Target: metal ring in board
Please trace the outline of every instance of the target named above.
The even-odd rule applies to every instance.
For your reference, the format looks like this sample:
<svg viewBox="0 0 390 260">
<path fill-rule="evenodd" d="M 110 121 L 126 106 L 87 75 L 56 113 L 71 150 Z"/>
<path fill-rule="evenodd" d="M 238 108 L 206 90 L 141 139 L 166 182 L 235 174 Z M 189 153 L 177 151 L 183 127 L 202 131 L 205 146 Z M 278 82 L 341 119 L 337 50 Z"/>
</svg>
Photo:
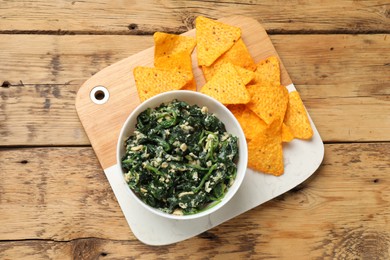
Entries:
<svg viewBox="0 0 390 260">
<path fill-rule="evenodd" d="M 103 104 L 107 102 L 109 98 L 109 91 L 103 86 L 97 86 L 93 88 L 90 93 L 90 99 L 96 104 Z"/>
</svg>

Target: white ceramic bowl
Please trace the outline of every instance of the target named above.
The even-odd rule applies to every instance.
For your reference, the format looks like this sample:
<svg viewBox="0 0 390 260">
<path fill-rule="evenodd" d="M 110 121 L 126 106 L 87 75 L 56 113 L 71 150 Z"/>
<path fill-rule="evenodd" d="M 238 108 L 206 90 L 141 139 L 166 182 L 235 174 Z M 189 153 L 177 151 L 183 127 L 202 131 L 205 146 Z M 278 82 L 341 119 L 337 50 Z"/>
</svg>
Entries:
<svg viewBox="0 0 390 260">
<path fill-rule="evenodd" d="M 166 213 L 159 210 L 148 205 L 138 198 L 138 196 L 128 187 L 128 191 L 129 196 L 133 196 L 138 203 L 153 213 L 166 218 L 173 219 L 193 219 L 202 217 L 210 214 L 216 211 L 225 205 L 234 195 L 239 188 L 244 178 L 247 167 L 247 145 L 244 133 L 238 122 L 232 113 L 222 104 L 216 100 L 208 96 L 201 93 L 192 91 L 179 90 L 177 91 L 170 91 L 155 96 L 140 104 L 129 116 L 122 127 L 119 137 L 117 147 L 117 161 L 118 165 L 121 165 L 121 159 L 125 153 L 124 143 L 129 136 L 133 135 L 138 115 L 148 108 L 154 108 L 163 103 L 169 102 L 175 99 L 186 102 L 191 105 L 197 104 L 200 107 L 206 106 L 209 112 L 215 114 L 225 125 L 227 132 L 238 137 L 239 143 L 239 158 L 237 164 L 237 173 L 236 178 L 233 184 L 228 190 L 223 199 L 216 205 L 198 213 L 180 216 Z M 121 174 L 124 180 L 124 173 L 121 167 Z"/>
</svg>

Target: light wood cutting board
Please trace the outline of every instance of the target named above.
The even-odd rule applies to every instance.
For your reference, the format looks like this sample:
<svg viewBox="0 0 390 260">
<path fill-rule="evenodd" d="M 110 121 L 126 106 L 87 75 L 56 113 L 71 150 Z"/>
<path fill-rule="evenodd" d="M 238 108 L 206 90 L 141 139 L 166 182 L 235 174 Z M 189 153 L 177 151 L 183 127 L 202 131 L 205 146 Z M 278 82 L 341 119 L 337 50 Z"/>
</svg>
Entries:
<svg viewBox="0 0 390 260">
<path fill-rule="evenodd" d="M 123 177 L 120 173 L 120 167 L 116 159 L 116 150 L 119 134 L 123 124 L 132 111 L 140 104 L 132 71 L 137 66 L 148 66 L 153 67 L 154 59 L 154 48 L 150 47 L 139 53 L 122 60 L 98 72 L 84 83 L 78 91 L 76 99 L 76 108 L 80 119 L 95 152 L 134 235 L 144 243 L 152 245 L 161 245 L 174 243 L 198 234 L 265 202 L 289 190 L 307 179 L 318 167 L 322 161 L 324 150 L 322 141 L 315 126 L 311 120 L 314 133 L 313 138 L 309 141 L 294 140 L 283 147 L 285 170 L 284 175 L 277 177 L 256 172 L 248 169 L 242 185 L 231 201 L 212 215 L 204 218 L 179 222 L 165 219 L 146 211 L 141 207 L 129 196 L 128 189 Z M 220 19 L 221 22 L 242 28 L 242 37 L 252 57 L 256 63 L 272 55 L 278 55 L 271 41 L 263 27 L 255 19 L 239 16 Z M 192 55 L 193 71 L 199 89 L 205 82 L 202 73 L 197 64 L 196 48 Z M 291 91 L 296 89 L 281 61 L 281 83 Z M 93 102 L 94 91 L 100 85 L 106 92 L 103 104 L 97 104 Z M 195 29 L 183 34 L 195 37 Z"/>
<path fill-rule="evenodd" d="M 137 93 L 134 79 L 132 71 L 137 66 L 148 66 L 153 67 L 154 59 L 154 46 L 137 54 L 122 60 L 98 72 L 84 83 L 77 94 L 76 103 L 76 107 L 79 117 L 88 136 L 95 152 L 103 168 L 110 167 L 116 163 L 115 150 L 115 145 L 118 138 L 119 132 L 125 120 L 130 113 L 140 102 Z M 250 18 L 239 16 L 221 19 L 222 22 L 242 28 L 242 38 L 256 63 L 259 61 L 277 53 L 263 27 L 255 20 Z M 110 96 L 109 100 L 104 104 L 100 105 L 94 104 L 90 98 L 90 93 L 95 86 L 103 86 L 108 89 Z M 197 65 L 195 49 L 192 56 L 193 58 L 193 70 L 196 80 L 198 88 L 204 84 L 203 74 Z M 283 85 L 287 86 L 292 83 L 282 63 L 281 65 L 281 80 Z M 195 37 L 195 29 L 184 33 L 184 35 Z"/>
</svg>

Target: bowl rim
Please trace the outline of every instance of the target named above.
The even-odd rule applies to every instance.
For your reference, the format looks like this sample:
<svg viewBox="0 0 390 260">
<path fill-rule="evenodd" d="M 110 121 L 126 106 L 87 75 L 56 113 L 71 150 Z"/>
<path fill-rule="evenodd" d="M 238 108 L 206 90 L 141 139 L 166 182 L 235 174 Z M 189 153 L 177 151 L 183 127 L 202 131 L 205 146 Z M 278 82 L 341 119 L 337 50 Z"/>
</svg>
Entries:
<svg viewBox="0 0 390 260">
<path fill-rule="evenodd" d="M 197 219 L 212 214 L 229 202 L 236 193 L 241 185 L 246 174 L 248 159 L 247 142 L 243 131 L 238 121 L 228 108 L 217 100 L 209 96 L 199 92 L 187 90 L 174 90 L 158 94 L 141 103 L 129 114 L 121 128 L 117 143 L 116 155 L 117 163 L 120 169 L 121 178 L 125 184 L 127 192 L 132 197 L 140 204 L 149 211 L 162 217 L 170 219 L 182 220 L 187 219 Z M 180 97 L 184 96 L 186 100 L 191 95 L 198 96 L 193 102 L 182 100 L 188 103 L 200 105 L 196 102 L 200 99 L 204 99 L 203 103 L 212 103 L 217 109 L 213 110 L 221 110 L 223 114 L 226 114 L 228 119 L 233 122 L 235 130 L 239 132 L 235 134 L 239 140 L 239 160 L 237 164 L 237 172 L 236 177 L 232 186 L 230 186 L 227 192 L 221 201 L 210 207 L 197 213 L 186 215 L 178 215 L 166 213 L 143 202 L 128 186 L 125 180 L 124 174 L 121 163 L 121 150 L 123 150 L 123 144 L 129 135 L 124 135 L 129 131 L 134 131 L 127 128 L 135 128 L 135 126 L 129 126 L 131 120 L 137 118 L 139 114 L 148 108 L 154 108 L 163 103 L 169 102 L 175 99 L 181 101 Z M 226 127 L 227 122 L 223 122 Z M 216 112 L 208 111 L 214 114 Z"/>
</svg>

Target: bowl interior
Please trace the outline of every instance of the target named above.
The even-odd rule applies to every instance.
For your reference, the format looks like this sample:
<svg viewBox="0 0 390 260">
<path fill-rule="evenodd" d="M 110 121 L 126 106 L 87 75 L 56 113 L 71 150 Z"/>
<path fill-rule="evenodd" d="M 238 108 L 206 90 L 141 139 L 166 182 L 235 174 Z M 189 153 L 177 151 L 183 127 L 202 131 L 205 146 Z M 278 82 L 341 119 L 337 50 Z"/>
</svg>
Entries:
<svg viewBox="0 0 390 260">
<path fill-rule="evenodd" d="M 244 133 L 235 117 L 233 115 L 224 105 L 212 98 L 201 93 L 192 91 L 178 90 L 180 91 L 172 91 L 163 93 L 153 97 L 142 103 L 132 112 L 125 122 L 120 133 L 117 146 L 117 161 L 118 165 L 121 165 L 121 159 L 125 153 L 125 148 L 123 144 L 128 137 L 133 134 L 137 120 L 139 114 L 148 108 L 153 108 L 158 106 L 162 103 L 169 102 L 175 99 L 186 102 L 191 105 L 197 104 L 200 107 L 207 106 L 209 112 L 215 114 L 225 125 L 227 132 L 238 137 L 239 141 L 239 158 L 237 164 L 237 175 L 233 184 L 220 202 L 214 206 L 195 214 L 180 216 L 166 213 L 159 210 L 148 205 L 138 198 L 136 194 L 128 187 L 128 193 L 136 199 L 141 204 L 150 211 L 156 214 L 167 218 L 176 219 L 192 219 L 202 217 L 216 211 L 232 198 L 242 183 L 247 167 L 247 145 Z M 121 174 L 125 182 L 124 173 L 121 167 Z"/>
</svg>

